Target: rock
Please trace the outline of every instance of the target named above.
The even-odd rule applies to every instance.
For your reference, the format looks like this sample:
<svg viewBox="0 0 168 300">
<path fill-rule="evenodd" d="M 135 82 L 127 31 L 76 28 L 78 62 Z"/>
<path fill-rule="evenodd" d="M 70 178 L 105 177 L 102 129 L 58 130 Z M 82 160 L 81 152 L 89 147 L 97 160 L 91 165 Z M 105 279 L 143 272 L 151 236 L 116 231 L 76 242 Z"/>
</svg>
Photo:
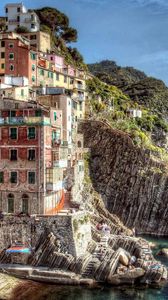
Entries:
<svg viewBox="0 0 168 300">
<path fill-rule="evenodd" d="M 115 285 L 126 284 L 132 284 L 134 283 L 136 279 L 141 277 L 145 274 L 145 270 L 144 270 L 141 268 L 137 268 L 130 270 L 126 272 L 119 274 L 117 274 L 110 277 L 112 278 L 108 278 L 108 282 L 111 284 Z"/>
<path fill-rule="evenodd" d="M 155 249 L 157 247 L 156 243 L 153 242 L 149 242 L 149 244 L 150 248 Z"/>
<path fill-rule="evenodd" d="M 120 254 L 119 257 L 119 261 L 122 265 L 127 266 L 128 266 L 129 262 L 129 258 L 127 252 L 122 249 Z"/>
<path fill-rule="evenodd" d="M 136 226 L 136 234 L 152 234 L 166 236 L 168 235 L 168 228 L 167 224 L 168 216 L 168 209 L 167 211 L 168 201 L 167 192 L 168 178 L 166 170 L 166 165 L 164 161 L 154 160 L 149 150 L 145 150 L 141 148 L 134 146 L 130 137 L 125 133 L 116 129 L 108 127 L 104 121 L 88 120 L 80 122 L 79 131 L 84 134 L 84 147 L 90 148 L 89 172 L 92 174 L 92 181 L 96 192 L 101 195 L 107 209 L 113 214 L 117 215 L 126 227 L 132 228 Z"/>
<path fill-rule="evenodd" d="M 168 258 L 168 248 L 164 248 L 160 250 L 157 254 L 158 255 L 164 256 Z"/>
</svg>

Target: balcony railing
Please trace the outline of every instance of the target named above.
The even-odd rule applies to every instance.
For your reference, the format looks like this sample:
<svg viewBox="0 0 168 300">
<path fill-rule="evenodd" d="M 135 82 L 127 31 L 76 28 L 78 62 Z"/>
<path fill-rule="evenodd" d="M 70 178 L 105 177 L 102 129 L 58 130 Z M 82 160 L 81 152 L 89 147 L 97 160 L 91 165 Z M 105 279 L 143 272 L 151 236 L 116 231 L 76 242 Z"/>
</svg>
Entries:
<svg viewBox="0 0 168 300">
<path fill-rule="evenodd" d="M 18 23 L 20 22 L 16 19 L 10 19 L 9 21 L 8 19 L 8 24 L 13 24 Z"/>
<path fill-rule="evenodd" d="M 75 85 L 74 83 L 74 88 L 76 89 L 85 90 L 85 88 L 83 84 L 76 83 Z"/>
<path fill-rule="evenodd" d="M 53 167 L 63 168 L 67 168 L 68 164 L 68 160 L 66 159 L 62 160 L 53 161 Z"/>
<path fill-rule="evenodd" d="M 8 117 L 4 118 L 0 117 L 0 125 L 13 125 L 28 124 L 33 125 L 31 124 L 37 125 L 35 124 L 40 125 L 50 125 L 50 118 L 44 117 Z"/>
</svg>

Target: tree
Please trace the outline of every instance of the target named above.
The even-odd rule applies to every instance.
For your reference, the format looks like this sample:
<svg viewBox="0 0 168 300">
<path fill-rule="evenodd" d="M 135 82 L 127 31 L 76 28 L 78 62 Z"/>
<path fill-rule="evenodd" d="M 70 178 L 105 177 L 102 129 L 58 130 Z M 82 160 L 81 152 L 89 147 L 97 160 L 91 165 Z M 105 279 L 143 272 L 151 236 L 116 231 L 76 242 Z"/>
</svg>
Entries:
<svg viewBox="0 0 168 300">
<path fill-rule="evenodd" d="M 44 8 L 36 10 L 36 12 L 40 20 L 42 26 L 43 25 L 44 25 L 50 28 L 53 36 L 56 36 L 57 39 L 62 39 L 67 43 L 72 42 L 76 42 L 77 40 L 77 30 L 69 26 L 69 18 L 64 14 L 58 10 L 54 8 L 48 7 L 44 7 Z"/>
<path fill-rule="evenodd" d="M 15 28 L 15 32 L 18 33 L 28 33 L 29 31 L 26 27 L 22 26 L 18 26 L 20 27 Z"/>
</svg>

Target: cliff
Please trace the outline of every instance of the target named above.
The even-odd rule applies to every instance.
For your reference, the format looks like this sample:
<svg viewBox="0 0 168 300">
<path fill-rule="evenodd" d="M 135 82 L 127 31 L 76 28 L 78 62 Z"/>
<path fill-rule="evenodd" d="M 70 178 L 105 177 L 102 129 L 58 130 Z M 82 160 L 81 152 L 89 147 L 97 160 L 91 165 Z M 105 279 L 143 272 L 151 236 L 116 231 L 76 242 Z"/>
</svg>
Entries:
<svg viewBox="0 0 168 300">
<path fill-rule="evenodd" d="M 95 190 L 101 195 L 107 209 L 112 213 L 116 214 L 123 222 L 126 226 L 136 228 L 137 233 L 142 234 L 168 235 L 168 229 L 167 225 L 168 215 L 168 178 L 166 174 L 167 168 L 166 163 L 160 162 L 153 158 L 149 150 L 144 150 L 133 145 L 132 141 L 129 136 L 121 131 L 114 129 L 102 122 L 96 121 L 87 121 L 82 122 L 79 129 L 84 135 L 85 147 L 90 148 L 90 157 L 89 162 L 90 176 Z"/>
</svg>

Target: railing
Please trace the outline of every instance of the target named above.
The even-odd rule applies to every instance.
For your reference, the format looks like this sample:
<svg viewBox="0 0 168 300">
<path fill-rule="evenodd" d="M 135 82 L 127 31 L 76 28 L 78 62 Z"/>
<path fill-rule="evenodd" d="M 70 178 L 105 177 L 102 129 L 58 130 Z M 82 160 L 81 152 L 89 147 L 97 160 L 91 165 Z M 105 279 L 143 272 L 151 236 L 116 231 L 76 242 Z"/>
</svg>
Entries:
<svg viewBox="0 0 168 300">
<path fill-rule="evenodd" d="M 83 84 L 76 84 L 75 83 L 74 88 L 84 90 L 85 88 Z"/>
<path fill-rule="evenodd" d="M 16 19 L 10 19 L 12 20 L 8 20 L 8 24 L 11 24 L 18 23 L 20 22 Z"/>
<path fill-rule="evenodd" d="M 34 19 L 36 18 L 31 19 L 33 18 L 25 18 L 24 21 L 26 23 L 35 23 L 38 22 Z"/>
<path fill-rule="evenodd" d="M 64 159 L 60 160 L 53 161 L 53 167 L 63 168 L 67 168 L 68 164 L 68 163 L 67 159 L 62 160 Z"/>
<path fill-rule="evenodd" d="M 50 122 L 50 118 L 44 117 L 10 117 L 2 118 L 1 116 L 0 121 L 0 125 L 5 124 L 13 125 L 26 124 L 37 124 L 44 125 L 48 125 L 52 124 Z"/>
</svg>

